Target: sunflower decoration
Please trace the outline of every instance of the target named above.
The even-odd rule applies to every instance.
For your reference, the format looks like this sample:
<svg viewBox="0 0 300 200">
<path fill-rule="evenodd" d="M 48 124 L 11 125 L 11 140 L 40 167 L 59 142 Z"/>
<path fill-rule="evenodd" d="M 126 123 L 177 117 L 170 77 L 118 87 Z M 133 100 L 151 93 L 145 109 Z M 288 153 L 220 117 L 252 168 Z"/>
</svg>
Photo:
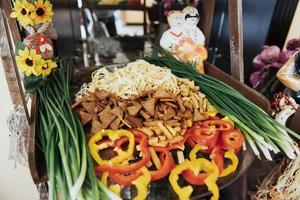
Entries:
<svg viewBox="0 0 300 200">
<path fill-rule="evenodd" d="M 44 76 L 46 76 L 50 74 L 52 70 L 53 69 L 57 67 L 57 65 L 55 61 L 49 60 L 44 60 L 41 65 L 38 65 L 38 67 L 36 69 L 37 74 Z"/>
<path fill-rule="evenodd" d="M 35 8 L 33 4 L 29 3 L 25 0 L 14 0 L 13 2 L 13 6 L 11 15 L 10 16 L 17 19 L 21 25 L 25 27 L 29 25 L 34 25 L 34 23 L 31 17 L 32 12 L 36 9 Z"/>
<path fill-rule="evenodd" d="M 43 24 L 48 23 L 52 21 L 52 18 L 54 14 L 52 10 L 52 5 L 49 0 L 38 0 L 34 2 L 35 8 L 36 9 L 32 12 L 31 13 L 31 17 L 35 24 Z"/>
<path fill-rule="evenodd" d="M 21 50 L 18 51 L 18 56 L 16 56 L 16 62 L 18 67 L 21 72 L 25 73 L 26 76 L 29 76 L 33 74 L 33 75 L 38 76 L 41 74 L 39 68 L 40 70 L 41 65 L 46 61 L 41 58 L 41 55 L 37 54 L 35 50 L 33 49 L 28 49 L 26 46 L 24 50 L 19 49 Z"/>
</svg>

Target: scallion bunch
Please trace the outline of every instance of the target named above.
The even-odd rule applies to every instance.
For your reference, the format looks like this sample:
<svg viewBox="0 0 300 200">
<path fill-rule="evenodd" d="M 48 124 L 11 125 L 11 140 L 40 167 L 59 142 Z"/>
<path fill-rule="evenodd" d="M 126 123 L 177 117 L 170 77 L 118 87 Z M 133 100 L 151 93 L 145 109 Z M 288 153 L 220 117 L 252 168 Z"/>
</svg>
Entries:
<svg viewBox="0 0 300 200">
<path fill-rule="evenodd" d="M 206 95 L 210 103 L 218 109 L 222 115 L 228 116 L 244 134 L 246 139 L 256 156 L 260 158 L 259 148 L 267 159 L 272 160 L 272 157 L 269 151 L 276 153 L 282 150 L 291 159 L 295 158 L 299 151 L 290 135 L 299 140 L 300 136 L 296 133 L 282 125 L 270 117 L 267 113 L 244 97 L 243 95 L 228 85 L 208 75 L 198 73 L 195 68 L 195 63 L 181 63 L 170 54 L 161 49 L 155 48 L 157 55 L 147 56 L 144 59 L 149 62 L 158 66 L 170 68 L 170 69 L 175 75 L 192 80 L 197 84 Z"/>
<path fill-rule="evenodd" d="M 93 163 L 89 153 L 85 136 L 82 126 L 78 118 L 70 106 L 72 101 L 70 96 L 69 89 L 70 69 L 61 61 L 60 68 L 56 70 L 47 78 L 46 82 L 37 88 L 38 103 L 37 120 L 37 135 L 38 145 L 44 153 L 46 163 L 49 182 L 49 199 L 53 200 L 58 199 L 62 199 L 66 200 L 71 199 L 83 199 L 106 200 L 113 198 L 113 194 L 100 184 L 95 175 Z"/>
</svg>

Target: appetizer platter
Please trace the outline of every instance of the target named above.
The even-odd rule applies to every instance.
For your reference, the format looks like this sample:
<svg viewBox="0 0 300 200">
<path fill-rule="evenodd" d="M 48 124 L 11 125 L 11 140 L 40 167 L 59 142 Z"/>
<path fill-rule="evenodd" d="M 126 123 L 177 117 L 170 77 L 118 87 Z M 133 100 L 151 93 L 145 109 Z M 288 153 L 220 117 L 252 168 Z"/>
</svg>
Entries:
<svg viewBox="0 0 300 200">
<path fill-rule="evenodd" d="M 71 83 L 71 74 L 65 64 L 61 63 L 62 67 L 54 71 L 50 82 L 40 88 L 40 100 L 38 100 L 37 130 L 31 133 L 33 138 L 37 132 L 38 144 L 29 155 L 30 159 L 34 156 L 35 161 L 30 163 L 35 172 L 34 177 L 37 182 L 46 176 L 42 152 L 44 152 L 49 180 L 53 189 L 62 179 L 66 182 L 52 191 L 53 200 L 57 192 L 65 191 L 66 197 L 82 193 L 92 199 L 174 199 L 195 199 L 210 195 L 212 199 L 218 199 L 220 190 L 236 180 L 252 162 L 255 157 L 271 159 L 275 152 L 282 151 L 292 160 L 299 152 L 290 135 L 299 138 L 296 133 L 274 121 L 263 110 L 252 103 L 230 86 L 211 76 L 215 76 L 232 85 L 267 111 L 269 104 L 256 92 L 243 86 L 238 82 L 209 64 L 205 65 L 208 75 L 199 74 L 192 63 L 182 63 L 162 50 L 157 54 L 126 64 L 108 66 L 86 71 L 90 73 L 79 73 Z M 55 154 L 63 155 L 67 154 L 66 161 L 53 159 Z M 66 145 L 55 150 L 55 146 L 61 143 L 51 143 L 54 138 Z M 79 88 L 72 89 L 72 96 L 69 92 L 72 86 L 83 84 L 81 80 L 87 81 Z M 61 173 L 62 177 L 54 178 L 56 173 Z M 70 176 L 69 187 L 65 176 Z M 73 163 L 77 164 L 78 168 L 72 168 Z M 65 169 L 69 170 L 69 175 L 65 174 Z M 79 188 L 78 181 L 83 181 Z M 41 153 L 38 145 L 42 146 Z M 85 167 L 81 163 L 88 163 Z M 82 175 L 82 170 L 87 173 Z"/>
<path fill-rule="evenodd" d="M 89 148 L 95 163 L 95 170 L 102 183 L 124 199 L 133 199 L 137 192 L 136 199 L 149 197 L 149 199 L 187 199 L 193 196 L 195 198 L 207 195 L 207 188 L 214 194 L 213 199 L 218 199 L 218 190 L 217 181 L 223 185 L 230 180 L 237 169 L 239 160 L 237 153 L 241 150 L 244 143 L 244 136 L 234 127 L 234 123 L 227 117 L 220 114 L 210 103 L 194 82 L 187 79 L 176 77 L 169 69 L 157 67 L 143 60 L 139 60 L 117 68 L 110 66 L 98 69 L 92 73 L 92 82 L 83 85 L 81 89 L 76 95 L 76 101 L 72 107 L 78 115 L 86 131 L 89 135 Z M 186 189 L 180 187 L 177 182 L 180 176 L 184 177 L 178 181 L 188 185 Z M 139 181 L 139 177 L 148 181 Z M 149 170 L 145 175 L 143 170 Z M 121 156 L 114 156 L 117 152 Z M 223 178 L 232 175 L 229 179 Z M 135 186 L 138 191 L 133 191 Z"/>
<path fill-rule="evenodd" d="M 21 42 L 16 45 L 15 56 L 17 68 L 24 74 L 24 86 L 27 92 L 33 93 L 30 124 L 28 162 L 34 183 L 48 182 L 48 199 L 93 199 L 132 199 L 136 200 L 151 199 L 198 199 L 206 196 L 214 200 L 220 198 L 220 190 L 235 181 L 247 168 L 255 158 L 272 160 L 277 153 L 282 152 L 297 164 L 299 156 L 299 149 L 297 142 L 300 138 L 298 134 L 272 119 L 268 114 L 269 102 L 259 94 L 205 61 L 207 54 L 204 44 L 203 33 L 196 27 L 200 17 L 197 9 L 189 6 L 181 11 L 171 12 L 168 18 L 171 23 L 161 43 L 172 50 L 168 52 L 153 45 L 151 54 L 129 63 L 117 65 L 99 67 L 88 73 L 72 72 L 72 65 L 66 59 L 54 58 L 53 45 L 45 31 L 52 26 L 52 4 L 47 0 L 39 0 L 31 2 L 14 0 L 11 17 L 16 18 L 19 22 L 30 34 Z M 167 40 L 169 35 L 175 36 L 172 40 Z M 79 81 L 88 77 L 89 81 Z"/>
</svg>

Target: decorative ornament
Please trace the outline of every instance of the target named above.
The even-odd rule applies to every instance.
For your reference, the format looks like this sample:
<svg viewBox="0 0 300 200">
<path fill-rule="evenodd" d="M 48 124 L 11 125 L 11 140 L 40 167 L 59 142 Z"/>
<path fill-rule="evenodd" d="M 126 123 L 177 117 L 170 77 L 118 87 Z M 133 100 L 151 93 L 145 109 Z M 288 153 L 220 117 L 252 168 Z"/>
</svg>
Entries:
<svg viewBox="0 0 300 200">
<path fill-rule="evenodd" d="M 54 54 L 53 45 L 52 41 L 42 33 L 34 33 L 34 34 L 27 36 L 23 41 L 23 42 L 27 48 L 32 49 L 33 49 L 44 58 L 44 59 L 53 57 Z"/>
<path fill-rule="evenodd" d="M 272 103 L 272 107 L 274 111 L 275 120 L 284 125 L 286 125 L 286 122 L 290 116 L 294 114 L 298 108 L 298 106 L 299 106 L 291 96 L 287 94 L 281 92 L 277 94 L 276 93 L 274 97 L 275 97 L 274 101 Z"/>
<path fill-rule="evenodd" d="M 204 66 L 203 62 L 207 59 L 207 51 L 204 46 L 205 38 L 201 30 L 197 27 L 200 17 L 197 9 L 191 6 L 189 6 L 180 11 L 169 11 L 167 18 L 170 28 L 164 32 L 160 40 L 161 47 L 170 52 L 178 59 L 183 62 L 191 61 L 192 62 L 197 62 L 197 69 L 200 73 L 204 73 Z"/>
<path fill-rule="evenodd" d="M 28 159 L 27 155 L 28 151 L 28 137 L 29 127 L 25 112 L 23 107 L 22 106 L 18 106 L 10 113 L 7 119 L 7 122 L 8 128 L 11 134 L 10 135 L 10 142 L 9 159 L 11 159 L 18 163 L 24 167 L 28 166 Z"/>
<path fill-rule="evenodd" d="M 300 69 L 300 52 L 296 53 L 287 61 L 277 73 L 276 75 L 277 77 L 280 81 L 282 83 L 288 88 L 296 92 L 298 92 L 300 89 L 300 72 L 299 67 Z M 299 71 L 297 73 L 297 67 Z"/>
</svg>

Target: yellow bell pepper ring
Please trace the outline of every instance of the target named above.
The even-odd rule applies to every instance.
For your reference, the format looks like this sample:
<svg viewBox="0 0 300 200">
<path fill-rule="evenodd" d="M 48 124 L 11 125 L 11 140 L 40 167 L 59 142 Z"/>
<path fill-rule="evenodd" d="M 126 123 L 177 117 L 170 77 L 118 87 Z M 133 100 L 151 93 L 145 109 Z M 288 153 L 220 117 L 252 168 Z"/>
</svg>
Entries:
<svg viewBox="0 0 300 200">
<path fill-rule="evenodd" d="M 104 172 L 102 175 L 100 180 L 102 184 L 106 187 L 112 192 L 118 196 L 120 197 L 121 193 L 121 189 L 120 185 L 116 184 L 115 184 L 108 186 L 108 181 L 107 181 L 109 174 L 108 172 Z"/>
<path fill-rule="evenodd" d="M 121 195 L 121 189 L 120 185 L 116 184 L 112 184 L 114 185 L 110 185 L 108 188 L 109 190 L 115 194 L 120 197 Z"/>
<path fill-rule="evenodd" d="M 208 178 L 204 181 L 207 186 L 209 192 L 210 191 L 212 194 L 211 200 L 218 200 L 219 198 L 219 189 L 217 184 L 215 183 L 217 182 L 212 181 Z"/>
<path fill-rule="evenodd" d="M 104 172 L 102 175 L 100 180 L 105 187 L 107 187 L 107 181 L 109 173 L 108 172 Z"/>
<path fill-rule="evenodd" d="M 189 186 L 180 187 L 178 184 L 179 175 L 183 172 L 187 170 L 191 170 L 192 171 L 196 174 L 198 174 L 202 171 L 209 173 L 208 177 L 204 180 L 208 187 L 209 188 L 207 189 L 213 193 L 213 197 L 212 198 L 219 195 L 219 190 L 214 185 L 218 178 L 219 174 L 218 168 L 215 163 L 211 162 L 206 159 L 202 158 L 197 158 L 199 159 L 194 159 L 190 161 L 186 160 L 182 163 L 173 169 L 170 174 L 169 179 L 171 186 L 178 196 L 180 200 L 185 200 L 189 199 L 193 191 L 193 187 Z M 197 152 L 196 150 L 195 153 Z"/>
<path fill-rule="evenodd" d="M 193 190 L 194 189 L 190 186 L 188 186 L 180 187 L 178 184 L 179 175 L 184 171 L 191 168 L 191 161 L 186 160 L 172 170 L 170 174 L 169 179 L 171 186 L 178 196 L 180 200 L 186 200 L 190 199 L 190 195 L 192 194 Z"/>
<path fill-rule="evenodd" d="M 135 142 L 133 133 L 130 132 L 126 130 L 104 130 L 97 132 L 94 136 L 93 135 L 89 141 L 89 146 L 90 152 L 93 158 L 99 165 L 112 164 L 116 164 L 128 159 L 133 155 Z M 103 160 L 99 154 L 99 151 L 110 147 L 111 142 L 115 142 L 122 137 L 126 137 L 128 138 L 129 144 L 127 150 L 125 151 L 117 147 L 114 148 L 114 151 L 119 155 L 109 160 Z M 108 142 L 104 142 L 100 144 L 96 144 L 102 140 L 104 136 L 108 137 L 110 141 Z"/>
<path fill-rule="evenodd" d="M 194 160 L 197 159 L 197 154 L 199 151 L 207 149 L 208 147 L 197 144 L 190 152 L 189 156 L 190 158 L 190 160 Z"/>
<path fill-rule="evenodd" d="M 232 163 L 233 164 L 230 164 L 224 169 L 220 175 L 220 177 L 224 177 L 232 173 L 237 169 L 238 163 L 238 158 L 233 149 L 228 150 L 225 154 L 224 157 L 230 159 Z"/>
<path fill-rule="evenodd" d="M 135 186 L 137 189 L 137 196 L 132 200 L 142 200 L 146 199 L 148 191 L 147 189 L 149 184 L 151 180 L 151 175 L 147 168 L 146 167 L 142 167 L 141 170 L 141 172 L 144 174 L 132 182 Z"/>
</svg>

